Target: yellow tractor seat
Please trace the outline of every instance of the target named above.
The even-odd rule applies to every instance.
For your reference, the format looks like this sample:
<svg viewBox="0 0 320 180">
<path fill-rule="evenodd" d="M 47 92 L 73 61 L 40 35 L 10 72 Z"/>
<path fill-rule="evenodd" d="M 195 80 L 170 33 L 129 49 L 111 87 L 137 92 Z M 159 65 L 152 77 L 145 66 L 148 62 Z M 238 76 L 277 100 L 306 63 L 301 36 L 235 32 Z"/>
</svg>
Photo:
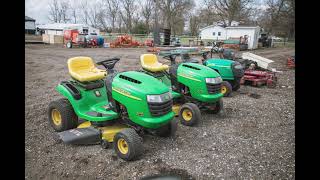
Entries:
<svg viewBox="0 0 320 180">
<path fill-rule="evenodd" d="M 148 71 L 155 72 L 164 71 L 170 68 L 169 67 L 169 66 L 158 62 L 157 57 L 156 55 L 152 54 L 144 54 L 140 56 L 140 60 L 141 62 L 142 68 Z"/>
<path fill-rule="evenodd" d="M 90 57 L 74 57 L 69 59 L 68 60 L 68 67 L 70 75 L 75 79 L 81 82 L 92 81 L 103 79 L 107 74 L 106 70 L 99 69 L 95 67 L 95 65 L 93 61 Z"/>
</svg>

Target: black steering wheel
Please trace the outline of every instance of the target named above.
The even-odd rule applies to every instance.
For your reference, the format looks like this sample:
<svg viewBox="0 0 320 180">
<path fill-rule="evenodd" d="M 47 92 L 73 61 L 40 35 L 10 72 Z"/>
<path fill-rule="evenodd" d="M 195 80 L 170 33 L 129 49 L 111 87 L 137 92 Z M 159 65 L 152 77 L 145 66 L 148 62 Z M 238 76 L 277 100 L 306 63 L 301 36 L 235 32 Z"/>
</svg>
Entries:
<svg viewBox="0 0 320 180">
<path fill-rule="evenodd" d="M 175 64 L 175 60 L 177 56 L 181 55 L 181 53 L 170 53 L 168 54 L 163 56 L 163 58 L 171 61 L 171 64 Z"/>
<path fill-rule="evenodd" d="M 112 58 L 100 61 L 95 64 L 100 65 L 101 65 L 105 67 L 107 70 L 112 70 L 117 62 L 121 59 L 117 57 L 113 57 L 115 58 Z"/>
</svg>

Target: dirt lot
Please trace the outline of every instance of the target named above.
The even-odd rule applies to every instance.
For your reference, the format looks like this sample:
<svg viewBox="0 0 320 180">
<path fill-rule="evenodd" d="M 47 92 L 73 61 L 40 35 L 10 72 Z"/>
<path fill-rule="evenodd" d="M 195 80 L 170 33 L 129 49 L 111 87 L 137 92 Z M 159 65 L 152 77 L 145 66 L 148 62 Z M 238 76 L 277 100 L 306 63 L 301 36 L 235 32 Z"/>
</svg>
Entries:
<svg viewBox="0 0 320 180">
<path fill-rule="evenodd" d="M 25 179 L 138 179 L 144 176 L 155 174 L 177 174 L 187 179 L 295 179 L 295 71 L 287 69 L 285 65 L 287 56 L 294 54 L 294 49 L 287 49 L 283 48 L 258 50 L 253 52 L 276 61 L 274 67 L 284 72 L 278 76 L 279 80 L 276 89 L 270 89 L 266 87 L 258 88 L 243 86 L 231 98 L 223 98 L 226 111 L 226 117 L 220 117 L 216 115 L 203 114 L 203 119 L 197 127 L 187 127 L 180 124 L 175 138 L 163 138 L 148 136 L 144 137 L 144 145 L 145 153 L 138 161 L 126 162 L 118 158 L 112 149 L 103 150 L 99 145 L 85 146 L 73 146 L 60 143 L 54 139 L 55 132 L 48 126 L 47 109 L 49 102 L 61 97 L 55 90 L 55 86 L 61 81 L 69 79 L 69 76 L 66 63 L 68 58 L 81 55 L 90 56 L 97 61 L 109 57 L 117 56 L 122 59 L 115 67 L 120 70 L 134 70 L 139 68 L 139 55 L 146 52 L 145 48 L 135 49 L 66 49 L 62 47 L 47 45 L 26 45 L 25 50 L 25 155 Z M 250 96 L 251 93 L 260 95 L 260 97 Z"/>
</svg>

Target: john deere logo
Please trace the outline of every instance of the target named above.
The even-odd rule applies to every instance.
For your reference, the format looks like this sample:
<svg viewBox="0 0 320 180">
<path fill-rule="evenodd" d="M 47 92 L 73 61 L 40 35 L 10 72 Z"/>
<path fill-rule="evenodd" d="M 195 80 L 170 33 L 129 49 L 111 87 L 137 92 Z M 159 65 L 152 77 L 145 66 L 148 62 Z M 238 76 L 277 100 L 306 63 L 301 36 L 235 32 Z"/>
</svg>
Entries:
<svg viewBox="0 0 320 180">
<path fill-rule="evenodd" d="M 143 112 L 137 112 L 137 116 L 143 116 L 144 115 Z"/>
<path fill-rule="evenodd" d="M 98 97 L 102 96 L 101 95 L 99 91 L 97 91 L 99 90 L 95 91 L 95 95 Z"/>
</svg>

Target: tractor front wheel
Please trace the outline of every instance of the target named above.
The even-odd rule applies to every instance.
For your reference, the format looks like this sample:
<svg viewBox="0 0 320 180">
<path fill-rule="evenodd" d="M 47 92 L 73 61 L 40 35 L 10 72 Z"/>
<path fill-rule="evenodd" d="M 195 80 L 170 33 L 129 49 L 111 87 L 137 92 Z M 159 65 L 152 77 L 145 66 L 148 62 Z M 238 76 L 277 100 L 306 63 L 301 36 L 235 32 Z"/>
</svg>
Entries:
<svg viewBox="0 0 320 180">
<path fill-rule="evenodd" d="M 114 148 L 117 155 L 121 158 L 127 161 L 133 160 L 134 159 L 141 155 L 143 151 L 142 147 L 142 140 L 141 138 L 134 129 L 128 128 L 126 128 L 116 134 L 114 137 L 113 144 L 114 142 Z"/>
<path fill-rule="evenodd" d="M 200 120 L 201 118 L 201 114 L 200 110 L 196 104 L 192 103 L 186 103 L 182 105 L 179 111 L 179 117 L 180 121 L 183 125 L 190 126 L 197 124 Z"/>
<path fill-rule="evenodd" d="M 236 91 L 240 89 L 240 80 L 236 80 L 233 85 L 232 90 L 232 91 Z"/>
<path fill-rule="evenodd" d="M 68 41 L 70 42 L 67 42 L 66 47 L 68 48 L 72 48 L 72 42 Z"/>
<path fill-rule="evenodd" d="M 68 100 L 63 98 L 55 101 L 53 101 L 49 104 L 48 113 L 48 117 L 50 125 L 52 126 L 55 131 L 59 132 L 71 129 L 76 128 L 78 124 L 78 118 L 74 111 L 72 106 Z"/>
<path fill-rule="evenodd" d="M 214 106 L 213 110 L 209 111 L 211 112 L 209 113 L 216 114 L 220 113 L 223 109 L 224 108 L 223 105 L 223 100 L 222 99 L 218 99 L 220 100 L 216 102 Z"/>
<path fill-rule="evenodd" d="M 176 132 L 177 128 L 177 122 L 175 118 L 173 119 L 167 124 L 161 127 L 156 130 L 156 134 L 161 137 L 165 137 L 174 136 Z"/>
<path fill-rule="evenodd" d="M 223 81 L 221 87 L 221 92 L 224 96 L 225 97 L 229 97 L 231 95 L 232 89 L 232 85 L 227 81 Z"/>
</svg>

